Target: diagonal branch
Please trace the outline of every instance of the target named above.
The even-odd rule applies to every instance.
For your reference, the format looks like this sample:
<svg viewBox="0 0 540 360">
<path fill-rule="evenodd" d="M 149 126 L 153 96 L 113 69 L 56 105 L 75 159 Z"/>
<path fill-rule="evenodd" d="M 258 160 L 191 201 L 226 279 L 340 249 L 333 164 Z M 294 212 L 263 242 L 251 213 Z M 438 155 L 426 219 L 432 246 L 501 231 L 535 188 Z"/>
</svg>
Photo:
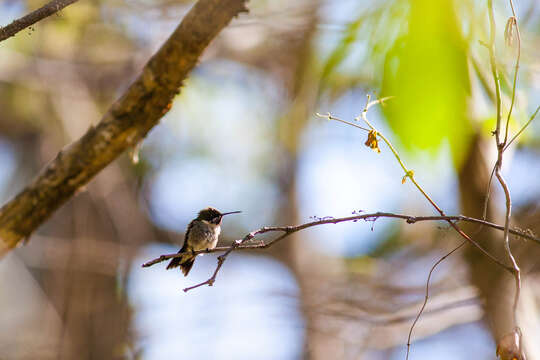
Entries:
<svg viewBox="0 0 540 360">
<path fill-rule="evenodd" d="M 245 4 L 246 0 L 200 0 L 189 12 L 169 38 L 144 67 L 141 74 L 119 100 L 115 102 L 97 125 L 92 127 L 79 139 L 65 148 L 46 166 L 38 177 L 15 197 L 0 209 L 0 250 L 7 251 L 17 245 L 21 239 L 25 239 L 55 211 L 101 170 L 120 155 L 123 151 L 139 142 L 171 107 L 171 102 L 188 74 L 195 66 L 203 51 L 214 37 L 239 13 L 247 11 Z"/>
<path fill-rule="evenodd" d="M 20 31 L 59 11 L 78 0 L 53 0 L 46 4 L 40 8 L 20 18 L 15 20 L 9 24 L 4 27 L 0 27 L 0 41 L 5 40 L 15 35 Z"/>
</svg>

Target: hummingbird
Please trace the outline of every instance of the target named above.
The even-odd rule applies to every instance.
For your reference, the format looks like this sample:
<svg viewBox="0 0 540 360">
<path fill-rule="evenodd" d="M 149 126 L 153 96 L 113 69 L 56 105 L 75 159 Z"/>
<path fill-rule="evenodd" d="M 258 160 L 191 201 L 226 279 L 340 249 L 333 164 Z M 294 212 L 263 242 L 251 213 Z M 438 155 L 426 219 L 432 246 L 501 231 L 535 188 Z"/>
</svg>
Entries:
<svg viewBox="0 0 540 360">
<path fill-rule="evenodd" d="M 238 213 L 242 211 L 235 211 L 223 213 L 212 207 L 208 207 L 199 211 L 197 217 L 190 222 L 185 233 L 184 244 L 178 253 L 183 253 L 182 257 L 173 258 L 166 268 L 167 270 L 173 268 L 180 267 L 184 275 L 187 276 L 194 263 L 196 255 L 192 252 L 209 249 L 213 249 L 216 247 L 221 230 L 221 223 L 223 216 Z"/>
</svg>

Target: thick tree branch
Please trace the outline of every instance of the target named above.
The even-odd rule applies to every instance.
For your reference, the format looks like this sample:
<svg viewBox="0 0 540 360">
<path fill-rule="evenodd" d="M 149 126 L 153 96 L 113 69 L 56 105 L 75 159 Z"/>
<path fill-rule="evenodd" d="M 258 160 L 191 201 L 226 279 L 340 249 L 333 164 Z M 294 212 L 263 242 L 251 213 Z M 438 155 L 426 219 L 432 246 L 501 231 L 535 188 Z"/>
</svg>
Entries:
<svg viewBox="0 0 540 360">
<path fill-rule="evenodd" d="M 16 20 L 9 24 L 4 27 L 0 27 L 0 41 L 5 40 L 13 36 L 22 30 L 61 10 L 65 7 L 79 0 L 53 0 L 40 8 Z"/>
<path fill-rule="evenodd" d="M 246 0 L 200 0 L 190 11 L 170 37 L 144 67 L 140 76 L 127 90 L 123 96 L 113 104 L 97 126 L 91 127 L 79 140 L 64 148 L 30 185 L 0 209 L 0 245 L 7 250 L 13 248 L 21 239 L 25 239 L 59 207 L 101 170 L 120 155 L 125 150 L 139 142 L 170 108 L 172 99 L 178 93 L 183 81 L 196 64 L 201 54 L 210 42 L 236 15 L 247 10 L 245 6 Z"/>
</svg>

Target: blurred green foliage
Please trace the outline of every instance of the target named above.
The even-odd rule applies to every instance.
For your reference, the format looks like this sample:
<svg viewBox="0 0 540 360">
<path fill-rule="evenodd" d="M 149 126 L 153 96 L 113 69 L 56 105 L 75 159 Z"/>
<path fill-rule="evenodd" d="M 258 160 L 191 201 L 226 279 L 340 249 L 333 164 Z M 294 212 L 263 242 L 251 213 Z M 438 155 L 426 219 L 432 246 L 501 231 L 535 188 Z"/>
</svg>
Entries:
<svg viewBox="0 0 540 360">
<path fill-rule="evenodd" d="M 448 141 L 454 162 L 457 166 L 465 153 L 471 134 L 471 125 L 466 115 L 467 99 L 470 93 L 467 66 L 466 45 L 461 36 L 460 27 L 451 0 L 432 1 L 428 0 L 410 0 L 410 12 L 408 18 L 408 32 L 403 36 L 398 38 L 386 56 L 382 92 L 383 96 L 396 96 L 383 110 L 391 127 L 398 136 L 405 147 L 422 149 L 436 152 L 444 140 Z"/>
<path fill-rule="evenodd" d="M 459 165 L 468 148 L 473 128 L 472 120 L 468 114 L 471 91 L 471 83 L 467 66 L 469 51 L 467 42 L 461 32 L 465 22 L 462 13 L 456 13 L 456 8 L 463 4 L 456 0 L 388 0 L 369 11 L 360 11 L 359 15 L 347 24 L 339 41 L 330 53 L 322 67 L 322 80 L 330 88 L 343 74 L 345 65 L 360 47 L 364 47 L 364 56 L 356 59 L 355 75 L 363 74 L 363 85 L 375 89 L 379 96 L 395 96 L 382 109 L 391 128 L 402 144 L 404 150 L 425 151 L 434 155 L 438 154 L 443 144 L 449 146 L 455 166 Z"/>
</svg>

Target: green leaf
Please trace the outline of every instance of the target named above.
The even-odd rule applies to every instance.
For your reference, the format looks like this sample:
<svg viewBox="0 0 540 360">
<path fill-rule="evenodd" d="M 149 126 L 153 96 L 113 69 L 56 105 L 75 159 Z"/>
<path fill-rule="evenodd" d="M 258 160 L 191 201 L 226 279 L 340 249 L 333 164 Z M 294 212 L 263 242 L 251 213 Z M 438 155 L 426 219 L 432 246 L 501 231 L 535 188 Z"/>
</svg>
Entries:
<svg viewBox="0 0 540 360">
<path fill-rule="evenodd" d="M 471 126 L 466 114 L 468 97 L 470 92 L 465 43 L 461 37 L 460 28 L 454 9 L 452 0 L 409 0 L 410 9 L 407 33 L 396 40 L 385 60 L 382 96 L 396 96 L 383 109 L 391 127 L 406 148 L 427 150 L 435 154 L 446 139 L 449 143 L 454 163 L 458 165 L 466 151 L 471 135 Z"/>
</svg>

